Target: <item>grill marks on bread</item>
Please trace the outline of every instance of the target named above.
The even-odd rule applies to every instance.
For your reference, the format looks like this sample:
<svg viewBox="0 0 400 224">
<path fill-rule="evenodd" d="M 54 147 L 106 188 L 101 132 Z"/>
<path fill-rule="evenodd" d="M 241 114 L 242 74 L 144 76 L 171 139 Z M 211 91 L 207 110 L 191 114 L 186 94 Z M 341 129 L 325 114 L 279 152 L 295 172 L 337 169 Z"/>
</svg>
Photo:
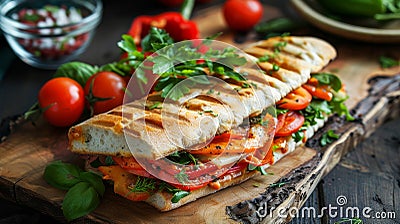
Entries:
<svg viewBox="0 0 400 224">
<path fill-rule="evenodd" d="M 72 128 L 69 137 L 71 150 L 77 153 L 113 154 L 131 155 L 123 131 L 127 136 L 131 137 L 132 145 L 142 152 L 144 157 L 155 159 L 161 158 L 184 147 L 188 147 L 206 142 L 216 134 L 222 133 L 242 124 L 243 120 L 253 114 L 258 114 L 264 109 L 272 105 L 294 89 L 299 87 L 309 79 L 311 73 L 320 71 L 324 67 L 337 55 L 334 48 L 324 41 L 310 37 L 276 37 L 255 43 L 244 51 L 258 63 L 260 69 L 252 68 L 235 68 L 236 71 L 244 75 L 247 80 L 242 82 L 233 80 L 217 74 L 210 74 L 224 79 L 224 84 L 205 89 L 193 88 L 189 94 L 175 102 L 164 102 L 160 95 L 153 94 L 143 99 L 115 108 L 107 113 L 98 115 Z M 260 63 L 257 59 L 266 55 L 272 55 L 269 59 Z M 172 137 L 164 130 L 171 128 L 174 132 Z M 156 102 L 162 102 L 159 107 L 149 108 Z M 100 144 L 97 138 L 104 138 Z M 83 136 L 91 136 L 90 141 Z M 171 139 L 176 143 L 171 143 Z"/>
</svg>

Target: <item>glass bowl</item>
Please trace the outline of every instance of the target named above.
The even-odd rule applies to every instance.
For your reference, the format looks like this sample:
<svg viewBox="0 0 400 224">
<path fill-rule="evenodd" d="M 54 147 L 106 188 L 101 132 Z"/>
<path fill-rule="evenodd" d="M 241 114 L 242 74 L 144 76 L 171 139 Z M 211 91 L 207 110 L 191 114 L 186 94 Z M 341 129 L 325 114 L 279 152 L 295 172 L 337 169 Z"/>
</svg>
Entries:
<svg viewBox="0 0 400 224">
<path fill-rule="evenodd" d="M 101 21 L 102 11 L 102 4 L 101 0 L 45 0 L 41 1 L 35 0 L 0 0 L 0 26 L 9 44 L 17 56 L 26 63 L 32 66 L 45 69 L 54 69 L 62 64 L 75 59 L 87 48 L 94 34 L 95 29 Z"/>
</svg>

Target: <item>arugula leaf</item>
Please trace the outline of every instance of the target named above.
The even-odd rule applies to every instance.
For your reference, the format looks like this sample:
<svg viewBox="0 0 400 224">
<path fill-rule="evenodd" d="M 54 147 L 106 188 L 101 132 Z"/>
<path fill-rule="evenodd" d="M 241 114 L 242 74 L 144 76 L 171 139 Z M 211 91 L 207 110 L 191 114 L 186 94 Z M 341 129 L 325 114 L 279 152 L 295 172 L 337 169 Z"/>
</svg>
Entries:
<svg viewBox="0 0 400 224">
<path fill-rule="evenodd" d="M 319 83 L 320 84 L 327 85 L 331 86 L 333 90 L 338 91 L 342 88 L 342 84 L 340 79 L 335 75 L 331 73 L 315 73 L 317 74 L 313 74 L 312 77 L 317 79 Z"/>
<path fill-rule="evenodd" d="M 339 135 L 335 134 L 333 130 L 329 130 L 323 134 L 320 140 L 320 145 L 322 146 L 326 146 L 326 145 L 331 143 L 335 140 L 339 138 Z"/>
<path fill-rule="evenodd" d="M 67 190 L 81 181 L 79 177 L 81 173 L 81 171 L 77 166 L 70 164 L 64 163 L 60 161 L 55 161 L 46 166 L 44 173 L 44 178 L 47 183 L 54 187 L 59 188 L 57 189 Z"/>
<path fill-rule="evenodd" d="M 382 55 L 379 59 L 380 64 L 382 68 L 388 68 L 396 66 L 399 66 L 400 64 L 400 60 L 395 60 L 394 58 L 383 56 Z"/>
<path fill-rule="evenodd" d="M 165 30 L 154 27 L 150 27 L 149 34 L 145 36 L 142 40 L 141 44 L 143 51 L 154 52 L 166 46 L 170 45 L 174 43 L 174 41 L 170 36 Z"/>
<path fill-rule="evenodd" d="M 314 99 L 311 102 L 306 108 L 300 111 L 301 114 L 305 117 L 305 121 L 303 125 L 305 127 L 314 125 L 317 123 L 315 119 L 323 119 L 324 117 L 323 112 L 327 114 L 327 115 L 332 114 L 332 110 L 331 110 L 327 101 Z"/>
<path fill-rule="evenodd" d="M 72 187 L 67 193 L 63 201 L 62 206 L 63 213 L 67 220 L 70 221 L 88 214 L 96 208 L 100 202 L 100 198 L 98 194 L 93 186 L 86 182 L 80 182 Z"/>
<path fill-rule="evenodd" d="M 54 77 L 68 77 L 78 82 L 81 86 L 85 86 L 87 80 L 93 75 L 99 71 L 99 69 L 95 66 L 90 65 L 82 62 L 78 62 L 77 61 L 73 62 L 69 62 L 61 65 L 56 71 L 54 75 Z"/>
<path fill-rule="evenodd" d="M 340 116 L 345 115 L 347 121 L 352 121 L 356 119 L 350 114 L 350 113 L 347 107 L 344 103 L 347 100 L 348 96 L 344 98 L 339 98 L 341 97 L 334 96 L 330 102 L 329 101 L 329 105 L 332 111 L 336 113 Z"/>
</svg>

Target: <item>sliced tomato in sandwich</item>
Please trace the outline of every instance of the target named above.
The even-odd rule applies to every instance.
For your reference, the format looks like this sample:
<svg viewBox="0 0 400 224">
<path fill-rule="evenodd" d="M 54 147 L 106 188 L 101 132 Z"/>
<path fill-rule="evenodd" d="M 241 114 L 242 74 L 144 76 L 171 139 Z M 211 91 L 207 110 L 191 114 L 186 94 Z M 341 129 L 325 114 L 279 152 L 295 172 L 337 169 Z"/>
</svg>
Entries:
<svg viewBox="0 0 400 224">
<path fill-rule="evenodd" d="M 301 110 L 306 108 L 310 103 L 312 99 L 312 95 L 305 89 L 301 87 L 300 87 L 289 93 L 289 94 L 275 104 L 279 107 L 279 108 L 293 110 Z"/>
<path fill-rule="evenodd" d="M 136 160 L 134 157 L 120 157 L 114 156 L 116 157 L 113 157 L 114 162 L 116 162 L 120 167 L 124 169 L 128 172 L 136 175 L 145 177 L 154 178 L 151 174 L 144 169 Z"/>
<path fill-rule="evenodd" d="M 279 115 L 278 118 L 278 123 L 277 127 L 279 127 L 274 135 L 279 137 L 282 136 L 289 136 L 294 133 L 298 131 L 302 126 L 304 123 L 305 119 L 303 115 L 296 111 L 290 111 L 283 115 Z"/>
</svg>

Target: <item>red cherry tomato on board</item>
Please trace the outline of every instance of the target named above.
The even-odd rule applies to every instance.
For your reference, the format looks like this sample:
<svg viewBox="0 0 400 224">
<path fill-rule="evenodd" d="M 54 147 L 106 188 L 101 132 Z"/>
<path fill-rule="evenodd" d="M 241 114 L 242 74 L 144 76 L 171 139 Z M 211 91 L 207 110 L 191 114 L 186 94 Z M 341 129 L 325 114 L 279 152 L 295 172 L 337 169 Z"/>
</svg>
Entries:
<svg viewBox="0 0 400 224">
<path fill-rule="evenodd" d="M 85 93 L 93 110 L 93 114 L 97 114 L 106 112 L 122 104 L 123 102 L 125 91 L 127 86 L 125 81 L 122 77 L 117 74 L 113 72 L 106 71 L 102 71 L 95 74 L 89 78 L 85 85 Z"/>
<path fill-rule="evenodd" d="M 223 6 L 223 14 L 226 22 L 229 28 L 236 31 L 247 31 L 251 29 L 259 22 L 262 17 L 263 11 L 263 7 L 261 3 L 257 0 L 227 0 Z"/>
<path fill-rule="evenodd" d="M 77 122 L 81 116 L 83 112 L 85 104 L 84 92 L 82 88 L 79 83 L 72 79 L 65 77 L 58 77 L 50 80 L 43 85 L 39 92 L 38 101 L 39 101 L 39 105 L 44 111 L 44 118 L 51 124 L 55 126 L 64 127 L 70 126 Z"/>
</svg>

